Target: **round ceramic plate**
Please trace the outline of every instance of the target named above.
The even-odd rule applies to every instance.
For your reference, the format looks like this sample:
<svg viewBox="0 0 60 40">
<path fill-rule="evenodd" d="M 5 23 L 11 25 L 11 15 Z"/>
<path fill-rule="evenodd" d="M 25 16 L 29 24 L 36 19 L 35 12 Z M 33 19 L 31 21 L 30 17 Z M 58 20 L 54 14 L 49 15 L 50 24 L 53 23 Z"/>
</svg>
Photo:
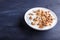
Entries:
<svg viewBox="0 0 60 40">
<path fill-rule="evenodd" d="M 24 16 L 25 21 L 27 24 L 28 25 L 32 28 L 38 30 L 48 30 L 53 28 L 57 23 L 57 17 L 55 13 L 51 10 L 46 8 L 40 7 L 34 7 L 36 8 L 32 8 L 27 11 Z M 36 26 L 31 25 L 31 20 L 30 22 L 28 14 L 33 12 L 34 9 L 34 11 L 38 10 L 38 9 L 42 10 L 41 9 L 46 11 L 50 11 L 51 16 L 54 18 L 53 23 L 52 22 L 51 26 L 47 26 L 43 28 L 40 28 L 35 25 Z M 33 15 L 33 17 L 34 17 L 34 16 Z"/>
</svg>

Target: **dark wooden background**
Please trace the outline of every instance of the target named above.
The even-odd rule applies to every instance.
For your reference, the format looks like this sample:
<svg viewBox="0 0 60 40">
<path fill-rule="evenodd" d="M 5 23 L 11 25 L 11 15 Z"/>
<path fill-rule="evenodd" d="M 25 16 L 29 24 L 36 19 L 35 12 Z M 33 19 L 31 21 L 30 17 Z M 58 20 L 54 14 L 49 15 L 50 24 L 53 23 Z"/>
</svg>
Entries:
<svg viewBox="0 0 60 40">
<path fill-rule="evenodd" d="M 0 40 L 60 40 L 60 0 L 0 0 Z M 56 14 L 58 18 L 58 22 L 56 26 L 52 29 L 47 31 L 43 31 L 42 33 L 42 31 L 38 31 L 31 28 L 26 24 L 24 20 L 24 16 L 25 12 L 31 8 L 33 8 L 34 7 L 43 7 L 53 10 Z"/>
</svg>

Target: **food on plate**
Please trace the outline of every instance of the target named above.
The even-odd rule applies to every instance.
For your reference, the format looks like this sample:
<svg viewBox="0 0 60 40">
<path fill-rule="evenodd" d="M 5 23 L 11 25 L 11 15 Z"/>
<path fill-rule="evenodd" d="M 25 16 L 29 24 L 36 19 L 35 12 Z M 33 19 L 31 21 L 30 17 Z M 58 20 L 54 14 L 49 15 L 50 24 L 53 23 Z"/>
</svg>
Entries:
<svg viewBox="0 0 60 40">
<path fill-rule="evenodd" d="M 51 26 L 52 23 L 54 19 L 53 18 L 50 12 L 51 11 L 47 11 L 40 9 L 42 10 L 39 9 L 34 11 L 33 9 L 33 13 L 29 13 L 28 16 L 29 14 L 29 20 L 31 21 L 31 25 L 34 25 L 32 26 L 36 25 L 40 28 Z M 33 18 L 33 16 L 34 16 L 34 17 Z"/>
</svg>

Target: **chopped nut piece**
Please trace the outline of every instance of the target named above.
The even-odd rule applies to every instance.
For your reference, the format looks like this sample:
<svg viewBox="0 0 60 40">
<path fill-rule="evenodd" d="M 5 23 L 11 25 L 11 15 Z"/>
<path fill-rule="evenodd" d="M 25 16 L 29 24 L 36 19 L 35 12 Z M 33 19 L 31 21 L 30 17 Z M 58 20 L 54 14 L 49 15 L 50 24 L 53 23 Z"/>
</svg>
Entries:
<svg viewBox="0 0 60 40">
<path fill-rule="evenodd" d="M 35 19 L 34 17 L 33 21 L 37 21 L 36 17 Z"/>
<path fill-rule="evenodd" d="M 49 10 L 48 13 L 50 12 Z"/>
<path fill-rule="evenodd" d="M 39 24 L 40 23 L 36 24 L 39 25 Z"/>
<path fill-rule="evenodd" d="M 29 15 L 33 15 L 31 12 Z"/>
<path fill-rule="evenodd" d="M 36 15 L 39 15 L 39 13 L 36 13 Z"/>
<path fill-rule="evenodd" d="M 47 14 L 46 10 L 45 13 Z"/>
<path fill-rule="evenodd" d="M 39 8 L 37 11 L 38 12 L 40 12 Z"/>
<path fill-rule="evenodd" d="M 31 21 L 32 17 L 32 16 L 30 16 L 29 18 Z"/>
<path fill-rule="evenodd" d="M 43 10 L 41 10 L 41 14 L 44 13 Z"/>
<path fill-rule="evenodd" d="M 50 26 L 52 25 L 50 24 L 49 24 Z"/>
<path fill-rule="evenodd" d="M 53 20 L 52 18 L 51 20 Z"/>
<path fill-rule="evenodd" d="M 43 28 L 43 25 L 41 24 L 40 23 L 39 28 Z"/>
<path fill-rule="evenodd" d="M 33 13 L 36 13 L 36 11 L 33 11 Z"/>
<path fill-rule="evenodd" d="M 37 16 L 36 19 L 38 18 Z"/>
<path fill-rule="evenodd" d="M 30 23 L 33 25 L 35 25 L 35 23 L 33 22 Z"/>
</svg>

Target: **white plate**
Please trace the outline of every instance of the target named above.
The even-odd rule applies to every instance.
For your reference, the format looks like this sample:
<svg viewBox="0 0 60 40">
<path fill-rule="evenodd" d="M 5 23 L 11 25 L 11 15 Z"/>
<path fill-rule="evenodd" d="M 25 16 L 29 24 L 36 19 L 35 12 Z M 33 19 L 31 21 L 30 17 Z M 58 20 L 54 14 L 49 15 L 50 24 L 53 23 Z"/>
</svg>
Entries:
<svg viewBox="0 0 60 40">
<path fill-rule="evenodd" d="M 49 9 L 41 7 L 34 7 L 36 8 L 32 8 L 27 11 L 24 16 L 25 22 L 32 28 L 38 30 L 48 30 L 54 27 L 57 23 L 57 17 L 55 13 Z M 31 25 L 31 21 L 29 19 L 28 14 L 32 12 L 34 10 L 35 11 L 39 9 L 41 9 L 46 11 L 50 11 L 52 13 L 50 13 L 54 19 L 52 25 L 47 27 L 42 28 L 38 28 L 35 24 L 35 26 Z"/>
</svg>

